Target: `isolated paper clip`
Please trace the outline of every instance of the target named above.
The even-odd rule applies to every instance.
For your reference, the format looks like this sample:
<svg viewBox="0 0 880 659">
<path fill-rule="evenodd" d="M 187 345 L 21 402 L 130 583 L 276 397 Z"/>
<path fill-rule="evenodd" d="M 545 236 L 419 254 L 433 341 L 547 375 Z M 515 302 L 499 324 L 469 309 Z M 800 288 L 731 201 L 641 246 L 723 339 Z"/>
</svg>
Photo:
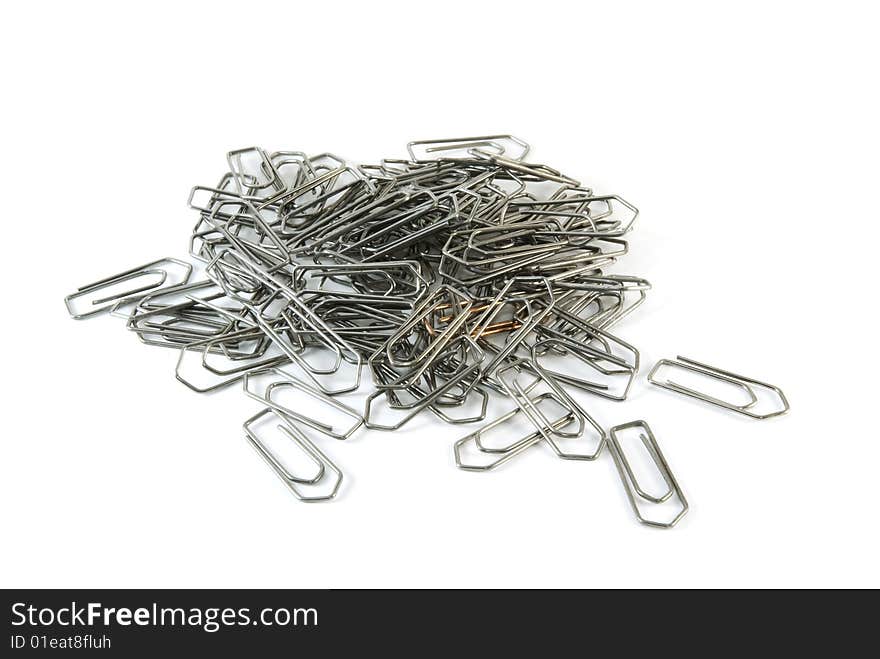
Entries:
<svg viewBox="0 0 880 659">
<path fill-rule="evenodd" d="M 186 284 L 192 271 L 192 265 L 174 258 L 163 258 L 83 286 L 64 298 L 65 304 L 72 318 L 79 320 L 91 317 L 108 311 L 122 302 L 137 300 L 167 284 L 170 287 Z M 103 295 L 90 300 L 88 310 L 78 311 L 74 302 L 93 294 Z M 133 282 L 133 288 L 121 291 L 117 291 L 113 288 L 126 282 Z"/>
<path fill-rule="evenodd" d="M 662 388 L 737 412 L 756 419 L 765 419 L 785 414 L 789 409 L 789 404 L 782 390 L 776 386 L 701 363 L 678 355 L 677 360 L 660 359 L 648 375 L 649 382 Z M 664 381 L 656 379 L 657 372 L 665 366 L 683 369 L 741 387 L 748 394 L 750 401 L 744 404 L 731 403 L 673 382 L 668 379 Z M 755 412 L 752 408 L 758 403 L 759 399 L 755 392 L 755 387 L 775 393 L 782 407 L 774 411 L 761 413 Z"/>
<path fill-rule="evenodd" d="M 638 420 L 614 427 L 610 431 L 607 441 L 618 472 L 622 481 L 628 498 L 639 522 L 646 525 L 659 528 L 672 528 L 689 510 L 688 503 L 656 441 L 650 428 L 645 421 Z M 638 428 L 640 438 L 666 486 L 666 492 L 658 496 L 650 494 L 640 485 L 622 448 L 619 436 L 621 432 L 631 428 Z M 646 517 L 641 508 L 653 508 L 676 500 L 679 504 L 679 511 L 668 521 L 660 521 Z"/>
</svg>

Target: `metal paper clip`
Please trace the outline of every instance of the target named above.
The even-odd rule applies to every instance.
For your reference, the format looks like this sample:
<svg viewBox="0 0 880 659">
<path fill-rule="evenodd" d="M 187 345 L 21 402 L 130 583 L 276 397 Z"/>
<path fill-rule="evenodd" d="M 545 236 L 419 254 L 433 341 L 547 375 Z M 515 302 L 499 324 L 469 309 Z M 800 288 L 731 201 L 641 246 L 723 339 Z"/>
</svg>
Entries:
<svg viewBox="0 0 880 659">
<path fill-rule="evenodd" d="M 249 419 L 243 425 L 247 439 L 276 474 L 299 500 L 308 503 L 332 500 L 337 494 L 343 479 L 342 471 L 295 426 L 272 408 L 266 408 Z M 277 428 L 289 438 L 316 466 L 316 474 L 311 477 L 299 476 L 290 472 L 280 459 L 266 444 L 252 427 L 267 415 L 273 416 L 275 421 L 279 421 Z M 309 494 L 309 490 L 322 492 Z"/>
<path fill-rule="evenodd" d="M 168 288 L 187 283 L 193 267 L 185 262 L 172 258 L 163 258 L 80 287 L 76 292 L 66 296 L 64 300 L 68 311 L 73 319 L 83 319 L 107 312 L 121 303 L 139 299 L 149 292 L 158 290 L 168 282 Z M 103 296 L 90 301 L 91 308 L 87 311 L 76 311 L 74 303 L 87 296 L 101 292 L 105 291 Z M 126 282 L 136 282 L 133 289 L 107 293 L 107 289 Z"/>
<path fill-rule="evenodd" d="M 633 510 L 639 522 L 646 525 L 659 528 L 672 528 L 688 512 L 689 505 L 656 441 L 651 429 L 645 421 L 637 420 L 611 428 L 608 439 L 608 444 L 618 472 Z M 634 473 L 630 463 L 621 446 L 619 434 L 623 431 L 633 428 L 639 428 L 639 437 L 666 485 L 666 491 L 660 495 L 650 494 L 641 486 Z M 676 499 L 679 504 L 679 511 L 668 521 L 660 521 L 646 517 L 639 506 L 658 506 Z"/>
<path fill-rule="evenodd" d="M 364 422 L 363 416 L 356 411 L 317 389 L 310 386 L 278 368 L 271 368 L 253 371 L 249 371 L 244 374 L 243 383 L 244 390 L 247 395 L 265 404 L 288 418 L 302 423 L 331 437 L 340 440 L 349 439 Z M 280 404 L 273 397 L 273 393 L 286 388 L 290 388 L 298 390 L 354 419 L 354 423 L 345 429 L 337 429 L 332 425 L 324 422 Z M 265 387 L 262 394 L 256 392 L 249 386 L 252 379 L 266 374 L 274 376 L 274 380 Z"/>
<path fill-rule="evenodd" d="M 791 408 L 782 390 L 776 386 L 683 357 L 678 355 L 677 360 L 660 359 L 648 375 L 649 382 L 662 388 L 740 413 L 755 419 L 766 419 L 784 414 Z M 657 372 L 665 366 L 679 368 L 737 386 L 743 389 L 749 397 L 749 402 L 742 404 L 731 403 L 668 380 L 657 380 Z M 755 391 L 755 387 L 775 393 L 779 400 L 781 407 L 775 411 L 760 413 L 751 409 L 758 404 L 759 398 Z"/>
</svg>

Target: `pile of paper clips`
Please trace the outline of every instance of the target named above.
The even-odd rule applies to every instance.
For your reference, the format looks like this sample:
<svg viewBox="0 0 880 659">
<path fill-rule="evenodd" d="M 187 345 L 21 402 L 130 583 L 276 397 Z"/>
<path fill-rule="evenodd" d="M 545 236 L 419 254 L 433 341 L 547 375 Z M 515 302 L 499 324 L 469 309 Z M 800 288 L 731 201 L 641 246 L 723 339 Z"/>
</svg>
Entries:
<svg viewBox="0 0 880 659">
<path fill-rule="evenodd" d="M 65 299 L 70 314 L 81 319 L 107 311 L 122 318 L 143 343 L 179 350 L 176 378 L 196 392 L 209 392 L 238 383 L 265 408 L 243 424 L 247 438 L 299 500 L 329 501 L 338 492 L 343 474 L 309 436 L 312 430 L 343 441 L 361 427 L 392 432 L 425 412 L 451 425 L 483 422 L 491 395 L 509 399 L 513 408 L 453 444 L 456 466 L 469 471 L 490 471 L 537 445 L 547 446 L 563 460 L 595 460 L 607 443 L 639 521 L 653 526 L 672 527 L 689 507 L 649 427 L 642 420 L 605 430 L 572 395 L 572 388 L 615 401 L 625 400 L 639 369 L 639 351 L 608 330 L 643 301 L 650 284 L 640 277 L 605 273 L 627 250 L 626 236 L 639 211 L 617 195 L 600 195 L 548 166 L 525 162 L 529 145 L 510 135 L 410 142 L 408 159 L 388 159 L 374 165 L 351 166 L 336 156 L 248 148 L 228 153 L 228 170 L 215 187 L 194 187 L 188 203 L 199 216 L 190 239 L 190 255 L 203 265 L 204 278 L 191 282 L 193 265 L 168 257 L 84 286 Z M 652 383 L 761 419 L 789 409 L 782 392 L 770 385 L 681 358 L 676 362 L 664 360 L 651 373 Z M 660 367 L 686 369 L 742 387 L 751 400 L 737 405 L 654 376 Z M 667 486 L 665 492 L 650 494 L 640 486 L 620 438 L 634 430 Z M 310 474 L 295 474 L 266 439 L 267 428 L 282 431 L 315 467 Z M 341 426 L 319 420 L 312 411 L 283 404 L 282 393 L 294 389 L 352 419 Z M 527 435 L 493 443 L 489 434 L 519 417 L 530 429 Z M 759 389 L 777 392 L 780 408 L 759 413 Z M 644 508 L 670 503 L 674 509 L 662 520 L 643 513 Z M 366 398 L 357 409 L 342 401 L 366 388 Z"/>
</svg>

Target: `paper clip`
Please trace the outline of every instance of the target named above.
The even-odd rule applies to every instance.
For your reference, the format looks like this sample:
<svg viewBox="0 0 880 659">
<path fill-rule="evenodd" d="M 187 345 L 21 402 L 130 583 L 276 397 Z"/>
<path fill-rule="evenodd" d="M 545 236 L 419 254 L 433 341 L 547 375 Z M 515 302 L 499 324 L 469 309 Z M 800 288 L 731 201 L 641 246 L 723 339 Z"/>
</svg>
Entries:
<svg viewBox="0 0 880 659">
<path fill-rule="evenodd" d="M 683 357 L 678 355 L 677 360 L 660 359 L 648 375 L 648 381 L 657 386 L 757 419 L 766 419 L 784 414 L 791 408 L 782 390 L 776 386 Z M 665 366 L 679 368 L 735 385 L 745 390 L 750 399 L 748 403 L 738 405 L 703 393 L 668 380 L 662 381 L 656 378 L 657 371 Z M 781 407 L 774 411 L 763 413 L 754 412 L 751 408 L 757 404 L 759 399 L 753 387 L 761 388 L 773 392 L 778 396 Z"/>
<path fill-rule="evenodd" d="M 71 317 L 78 320 L 92 317 L 106 312 L 124 302 L 129 302 L 142 298 L 149 292 L 154 292 L 168 282 L 169 278 L 177 280 L 169 282 L 168 287 L 186 284 L 192 271 L 192 265 L 174 258 L 163 258 L 111 276 L 83 286 L 64 298 L 65 305 Z M 107 289 L 119 284 L 141 278 L 147 282 L 135 284 L 133 289 L 118 292 L 113 292 L 97 299 L 91 300 L 91 306 L 98 306 L 88 311 L 80 312 L 76 311 L 74 302 L 85 296 Z M 172 265 L 178 266 L 182 269 L 174 278 L 175 270 Z"/>
<path fill-rule="evenodd" d="M 624 486 L 628 498 L 639 522 L 646 525 L 659 528 L 672 528 L 689 511 L 689 505 L 656 441 L 651 429 L 645 421 L 637 420 L 611 428 L 607 441 L 619 475 Z M 647 493 L 640 485 L 620 444 L 619 433 L 630 428 L 640 428 L 639 436 L 667 487 L 666 492 L 658 496 Z M 639 502 L 646 506 L 659 506 L 673 499 L 673 495 L 679 502 L 681 510 L 669 521 L 659 521 L 643 516 Z"/>
<path fill-rule="evenodd" d="M 343 479 L 342 471 L 294 425 L 282 415 L 271 408 L 266 408 L 243 423 L 247 439 L 294 495 L 301 501 L 309 503 L 327 501 L 334 498 L 337 494 Z M 274 415 L 279 422 L 278 429 L 283 433 L 303 451 L 317 467 L 317 473 L 310 478 L 298 476 L 290 472 L 276 455 L 251 427 L 268 414 Z M 319 488 L 326 491 L 322 494 L 308 494 L 308 488 Z"/>
</svg>

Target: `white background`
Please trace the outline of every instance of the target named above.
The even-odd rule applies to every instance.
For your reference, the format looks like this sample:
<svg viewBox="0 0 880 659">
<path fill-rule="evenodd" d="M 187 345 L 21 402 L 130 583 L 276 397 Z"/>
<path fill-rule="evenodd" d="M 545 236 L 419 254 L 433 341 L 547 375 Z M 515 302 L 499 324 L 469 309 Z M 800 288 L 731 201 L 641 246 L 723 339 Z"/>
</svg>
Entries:
<svg viewBox="0 0 880 659">
<path fill-rule="evenodd" d="M 2 526 L 0 585 L 8 587 L 731 586 L 879 586 L 876 505 L 880 447 L 877 430 L 876 264 L 878 209 L 877 17 L 869 3 L 655 3 L 444 3 L 151 3 L 139 11 L 123 3 L 22 3 L 6 8 L 2 27 L 3 339 L 6 347 L 0 491 Z M 240 423 L 259 408 L 235 389 L 200 397 L 173 379 L 175 352 L 142 346 L 117 319 L 69 320 L 61 298 L 85 283 L 162 256 L 184 256 L 195 217 L 184 205 L 191 185 L 217 182 L 230 149 L 248 146 L 336 153 L 360 162 L 403 155 L 408 140 L 510 131 L 533 144 L 531 157 L 639 205 L 641 217 L 619 271 L 646 276 L 655 285 L 646 304 L 614 331 L 640 348 L 644 365 L 681 353 L 781 385 L 793 406 L 788 417 L 756 422 L 645 385 L 643 372 L 628 403 L 592 401 L 590 408 L 605 427 L 638 418 L 648 419 L 693 507 L 673 531 L 655 531 L 636 524 L 608 454 L 596 463 L 563 462 L 536 448 L 495 473 L 473 474 L 455 469 L 450 445 L 464 430 L 423 420 L 407 433 L 358 435 L 348 443 L 322 443 L 347 474 L 339 500 L 314 507 L 297 502 L 244 441 Z"/>
</svg>

